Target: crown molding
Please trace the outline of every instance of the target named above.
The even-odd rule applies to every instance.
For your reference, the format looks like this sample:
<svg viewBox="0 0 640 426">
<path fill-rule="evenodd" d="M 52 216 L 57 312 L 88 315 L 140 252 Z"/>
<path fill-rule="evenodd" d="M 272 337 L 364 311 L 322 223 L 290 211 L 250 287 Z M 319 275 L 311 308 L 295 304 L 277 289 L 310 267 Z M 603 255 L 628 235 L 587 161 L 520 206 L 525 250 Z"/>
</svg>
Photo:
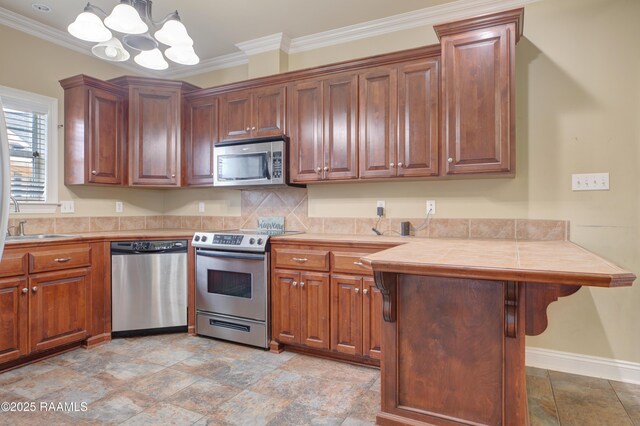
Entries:
<svg viewBox="0 0 640 426">
<path fill-rule="evenodd" d="M 55 44 L 91 57 L 96 58 L 91 52 L 89 44 L 79 40 L 63 31 L 57 29 L 1 7 L 0 8 L 0 24 L 14 29 Z M 157 76 L 157 74 L 147 72 L 139 67 L 134 66 L 127 63 L 117 62 L 110 62 L 114 65 L 136 74 L 151 75 Z"/>
<path fill-rule="evenodd" d="M 284 33 L 281 32 L 270 35 L 235 44 L 237 45 L 235 46 L 249 56 L 261 53 L 277 50 L 282 50 L 286 53 L 289 53 L 291 43 L 291 39 Z"/>
<path fill-rule="evenodd" d="M 543 0 L 459 0 L 449 3 L 430 7 L 366 22 L 291 39 L 285 33 L 278 33 L 235 44 L 240 51 L 204 60 L 197 65 L 160 72 L 150 72 L 128 63 L 111 62 L 112 64 L 133 73 L 162 78 L 184 78 L 216 70 L 248 64 L 248 56 L 275 50 L 281 50 L 289 54 L 298 53 L 413 28 L 443 23 L 525 6 Z M 64 32 L 29 18 L 0 7 L 0 25 L 4 25 L 50 42 L 93 57 L 89 45 Z"/>
<path fill-rule="evenodd" d="M 450 3 L 430 7 L 366 22 L 292 39 L 289 53 L 293 54 L 371 37 L 413 28 L 443 23 L 524 6 L 542 0 L 458 0 Z"/>
<path fill-rule="evenodd" d="M 196 65 L 191 66 L 163 73 L 161 77 L 165 78 L 180 79 L 221 69 L 243 65 L 248 63 L 248 58 L 246 54 L 242 52 L 236 52 L 230 54 L 219 56 L 202 61 Z"/>
</svg>

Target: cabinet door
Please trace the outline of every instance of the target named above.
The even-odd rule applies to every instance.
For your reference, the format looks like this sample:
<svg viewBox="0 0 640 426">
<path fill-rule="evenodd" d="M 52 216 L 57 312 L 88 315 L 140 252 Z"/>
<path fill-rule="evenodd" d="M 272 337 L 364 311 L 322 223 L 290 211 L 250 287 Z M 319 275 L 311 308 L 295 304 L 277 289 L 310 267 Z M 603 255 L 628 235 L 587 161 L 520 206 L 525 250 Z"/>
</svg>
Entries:
<svg viewBox="0 0 640 426">
<path fill-rule="evenodd" d="M 30 296 L 30 352 L 40 351 L 83 340 L 88 336 L 88 295 L 90 276 L 88 269 L 63 271 L 33 276 L 29 278 Z"/>
<path fill-rule="evenodd" d="M 249 138 L 251 134 L 251 94 L 249 90 L 244 90 L 228 93 L 222 97 L 220 112 L 220 140 L 231 140 Z"/>
<path fill-rule="evenodd" d="M 298 284 L 300 278 L 300 274 L 295 272 L 281 271 L 276 270 L 274 274 L 273 287 L 273 308 L 272 312 L 273 326 L 273 337 L 281 343 L 300 343 L 300 294 Z"/>
<path fill-rule="evenodd" d="M 213 164 L 214 158 L 213 149 L 218 140 L 218 99 L 214 96 L 187 102 L 185 106 L 185 118 L 184 151 L 183 155 L 185 161 L 184 184 L 190 186 L 211 186 L 213 182 Z"/>
<path fill-rule="evenodd" d="M 439 59 L 427 59 L 404 64 L 399 67 L 398 84 L 398 107 L 399 117 L 398 140 L 397 172 L 398 176 L 424 177 L 438 175 L 438 128 L 438 103 L 439 95 L 438 86 Z"/>
<path fill-rule="evenodd" d="M 329 324 L 330 326 L 329 310 L 329 274 L 302 272 L 300 276 L 300 280 L 299 284 L 301 297 L 301 343 L 309 347 L 325 349 L 329 349 L 330 345 Z"/>
<path fill-rule="evenodd" d="M 290 125 L 291 143 L 290 174 L 292 182 L 299 182 L 320 181 L 323 176 L 323 121 L 322 88 L 322 81 L 307 81 L 293 84 L 291 88 L 291 108 Z"/>
<path fill-rule="evenodd" d="M 343 353 L 353 355 L 362 355 L 362 278 L 344 275 L 332 275 L 331 280 L 331 349 Z"/>
<path fill-rule="evenodd" d="M 88 182 L 99 184 L 112 184 L 119 185 L 123 183 L 124 148 L 123 141 L 124 121 L 122 97 L 104 90 L 89 88 L 88 93 L 88 129 L 86 129 L 88 137 L 87 144 L 87 163 Z"/>
<path fill-rule="evenodd" d="M 446 174 L 456 174 L 490 172 L 509 172 L 514 165 L 515 124 L 514 120 L 514 89 L 513 85 L 514 67 L 511 56 L 515 51 L 515 33 L 513 24 L 448 36 L 442 38 L 442 59 L 443 77 L 442 90 L 443 114 L 443 130 L 444 162 Z"/>
<path fill-rule="evenodd" d="M 179 154 L 178 150 L 180 126 L 180 90 L 143 87 L 132 87 L 129 103 L 130 113 L 129 131 L 130 153 L 130 185 L 177 186 L 179 181 L 177 177 L 179 170 L 178 166 Z"/>
<path fill-rule="evenodd" d="M 382 312 L 383 301 L 381 292 L 376 286 L 373 278 L 366 276 L 363 280 L 363 354 L 368 357 L 377 359 L 381 359 L 381 333 L 383 317 Z"/>
<path fill-rule="evenodd" d="M 5 279 L 0 281 L 0 364 L 13 360 L 28 353 L 28 342 L 27 338 L 28 328 L 28 293 L 23 292 L 27 287 L 27 279 Z"/>
<path fill-rule="evenodd" d="M 396 68 L 380 67 L 360 75 L 359 88 L 359 156 L 360 178 L 379 178 L 396 176 L 396 145 L 397 109 L 397 72 Z"/>
<path fill-rule="evenodd" d="M 282 86 L 268 87 L 253 90 L 252 97 L 252 104 L 251 133 L 252 137 L 263 137 L 284 135 L 285 131 L 285 118 L 286 88 Z"/>
<path fill-rule="evenodd" d="M 358 177 L 357 162 L 357 74 L 348 74 L 323 81 L 324 127 L 324 167 L 328 168 L 324 175 L 326 179 L 354 179 Z"/>
</svg>

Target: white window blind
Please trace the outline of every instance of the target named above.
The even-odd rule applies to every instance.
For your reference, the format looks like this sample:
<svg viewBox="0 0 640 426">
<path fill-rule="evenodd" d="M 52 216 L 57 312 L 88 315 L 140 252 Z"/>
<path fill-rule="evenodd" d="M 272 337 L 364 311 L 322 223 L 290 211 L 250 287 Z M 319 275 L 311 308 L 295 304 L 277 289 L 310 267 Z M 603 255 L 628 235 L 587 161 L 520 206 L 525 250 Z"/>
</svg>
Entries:
<svg viewBox="0 0 640 426">
<path fill-rule="evenodd" d="M 11 194 L 20 201 L 46 202 L 46 162 L 47 156 L 48 114 L 23 108 L 18 109 L 5 106 L 4 109 L 7 126 L 10 152 Z"/>
</svg>

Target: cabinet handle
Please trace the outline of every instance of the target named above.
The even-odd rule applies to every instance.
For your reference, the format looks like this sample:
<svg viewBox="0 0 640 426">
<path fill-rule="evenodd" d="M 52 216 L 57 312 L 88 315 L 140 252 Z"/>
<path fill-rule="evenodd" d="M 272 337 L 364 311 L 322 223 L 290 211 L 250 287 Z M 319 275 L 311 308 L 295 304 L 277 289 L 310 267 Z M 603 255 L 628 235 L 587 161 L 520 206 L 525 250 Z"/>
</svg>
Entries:
<svg viewBox="0 0 640 426">
<path fill-rule="evenodd" d="M 447 161 L 449 162 L 447 163 L 453 163 L 453 158 L 449 157 Z"/>
<path fill-rule="evenodd" d="M 55 258 L 54 261 L 56 262 L 63 263 L 71 260 L 73 258 L 69 257 L 65 257 L 67 258 Z"/>
<path fill-rule="evenodd" d="M 38 289 L 35 285 L 34 287 L 33 285 L 32 290 L 34 293 L 37 292 L 37 288 Z"/>
<path fill-rule="evenodd" d="M 354 290 L 357 295 L 359 292 L 359 288 L 355 288 Z"/>
<path fill-rule="evenodd" d="M 399 168 L 402 168 L 403 167 L 403 163 L 401 162 L 400 162 L 397 164 Z"/>
<path fill-rule="evenodd" d="M 323 170 L 322 169 L 321 167 L 317 167 L 316 170 L 317 173 L 319 173 Z"/>
<path fill-rule="evenodd" d="M 364 265 L 363 263 L 358 261 L 354 261 L 353 263 L 354 265 L 363 267 Z"/>
<path fill-rule="evenodd" d="M 396 165 L 394 163 L 390 163 L 389 165 L 390 167 L 394 167 Z"/>
<path fill-rule="evenodd" d="M 305 286 L 305 283 L 304 282 L 300 282 L 300 286 L 301 288 Z"/>
<path fill-rule="evenodd" d="M 251 130 L 250 127 L 247 127 L 246 130 L 246 132 L 249 132 Z"/>
<path fill-rule="evenodd" d="M 363 294 L 366 295 L 368 294 L 368 289 L 363 289 Z"/>
<path fill-rule="evenodd" d="M 324 171 L 328 171 L 329 169 L 328 165 L 327 167 L 326 165 L 324 168 Z"/>
<path fill-rule="evenodd" d="M 303 258 L 293 257 L 292 260 L 298 262 L 303 263 L 308 261 L 308 259 L 307 258 Z"/>
<path fill-rule="evenodd" d="M 292 284 L 293 287 L 296 287 L 298 283 L 295 281 L 293 281 Z"/>
<path fill-rule="evenodd" d="M 256 128 L 254 125 L 251 130 L 256 130 Z"/>
<path fill-rule="evenodd" d="M 28 288 L 23 288 L 22 291 L 23 295 L 24 294 L 28 293 Z"/>
<path fill-rule="evenodd" d="M 97 175 L 97 171 L 96 170 L 92 170 L 91 173 L 93 175 Z"/>
</svg>

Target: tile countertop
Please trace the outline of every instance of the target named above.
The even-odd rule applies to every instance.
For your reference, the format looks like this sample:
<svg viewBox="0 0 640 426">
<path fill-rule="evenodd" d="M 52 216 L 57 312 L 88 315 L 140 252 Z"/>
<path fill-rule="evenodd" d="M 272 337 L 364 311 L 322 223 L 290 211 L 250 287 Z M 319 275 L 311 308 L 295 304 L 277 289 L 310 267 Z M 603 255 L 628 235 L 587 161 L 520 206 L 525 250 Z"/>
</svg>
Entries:
<svg viewBox="0 0 640 426">
<path fill-rule="evenodd" d="M 198 230 L 180 229 L 160 229 L 156 230 L 137 230 L 117 231 L 95 232 L 83 232 L 75 234 L 61 235 L 60 237 L 41 239 L 29 239 L 7 240 L 6 245 L 7 247 L 48 244 L 75 242 L 90 240 L 108 240 L 149 239 L 191 239 L 193 235 Z"/>
<path fill-rule="evenodd" d="M 401 245 L 363 257 L 362 261 L 371 265 L 375 271 L 398 272 L 410 274 L 481 279 L 523 281 L 542 283 L 607 287 L 630 286 L 636 278 L 634 274 L 619 267 L 569 241 L 460 240 L 456 239 L 415 239 L 409 243 Z"/>
</svg>

